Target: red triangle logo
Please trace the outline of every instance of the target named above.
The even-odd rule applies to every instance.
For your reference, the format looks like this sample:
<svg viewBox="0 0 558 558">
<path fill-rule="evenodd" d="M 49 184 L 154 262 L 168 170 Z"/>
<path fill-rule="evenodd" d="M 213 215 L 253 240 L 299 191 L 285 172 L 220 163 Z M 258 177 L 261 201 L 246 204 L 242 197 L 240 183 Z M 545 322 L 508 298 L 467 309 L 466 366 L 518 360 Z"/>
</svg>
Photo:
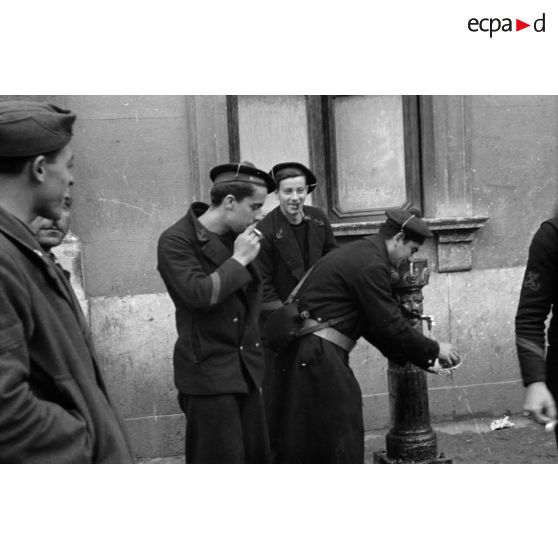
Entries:
<svg viewBox="0 0 558 558">
<path fill-rule="evenodd" d="M 530 26 L 531 25 L 522 21 L 523 20 L 516 19 L 516 31 L 519 31 L 526 28 Z"/>
</svg>

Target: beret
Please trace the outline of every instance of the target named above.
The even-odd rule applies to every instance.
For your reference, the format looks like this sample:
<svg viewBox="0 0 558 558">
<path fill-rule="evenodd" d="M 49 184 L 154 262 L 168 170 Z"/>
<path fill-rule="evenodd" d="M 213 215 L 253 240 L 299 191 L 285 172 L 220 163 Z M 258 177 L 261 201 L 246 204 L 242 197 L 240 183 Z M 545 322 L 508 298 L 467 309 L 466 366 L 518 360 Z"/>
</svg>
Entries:
<svg viewBox="0 0 558 558">
<path fill-rule="evenodd" d="M 59 108 L 54 105 L 40 102 L 13 100 L 0 102 L 0 157 L 27 157 L 55 151 L 65 146 L 70 140 L 72 136 L 72 126 L 77 116 L 72 111 Z"/>
<path fill-rule="evenodd" d="M 276 185 L 272 178 L 264 171 L 255 167 L 252 163 L 246 162 L 240 163 L 228 163 L 219 165 L 211 169 L 210 173 L 210 177 L 214 185 L 231 184 L 246 185 L 246 184 L 266 187 L 269 194 L 276 189 Z"/>
<path fill-rule="evenodd" d="M 315 188 L 317 184 L 317 179 L 313 172 L 304 165 L 297 162 L 284 162 L 286 163 L 281 163 L 274 166 L 269 173 L 278 185 L 281 180 L 298 176 L 305 176 L 308 188 L 308 193 L 311 193 Z"/>
<path fill-rule="evenodd" d="M 428 228 L 426 224 L 417 214 L 412 212 L 412 211 L 400 209 L 386 210 L 387 219 L 397 226 L 401 228 L 401 231 L 416 236 L 423 238 L 428 238 L 433 237 L 433 233 Z"/>
</svg>

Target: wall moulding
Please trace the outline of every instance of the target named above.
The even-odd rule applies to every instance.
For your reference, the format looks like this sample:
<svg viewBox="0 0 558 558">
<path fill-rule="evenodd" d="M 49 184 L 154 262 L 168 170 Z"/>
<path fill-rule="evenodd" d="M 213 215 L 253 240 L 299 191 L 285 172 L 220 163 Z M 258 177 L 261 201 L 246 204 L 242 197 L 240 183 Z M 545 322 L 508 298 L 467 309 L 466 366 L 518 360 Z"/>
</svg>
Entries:
<svg viewBox="0 0 558 558">
<path fill-rule="evenodd" d="M 448 272 L 467 271 L 472 270 L 472 258 L 471 247 L 475 232 L 486 224 L 488 216 L 474 216 L 472 185 L 473 181 L 473 171 L 471 159 L 471 149 L 472 141 L 470 96 L 421 96 L 423 185 L 425 216 L 431 230 L 435 232 L 437 239 L 438 273 Z"/>
<path fill-rule="evenodd" d="M 474 233 L 485 225 L 489 217 L 469 217 L 446 219 L 425 219 L 429 227 L 434 233 L 437 239 L 437 252 L 438 262 L 437 269 L 438 273 L 454 272 L 461 271 L 468 271 L 472 269 L 472 258 L 471 245 L 474 238 Z"/>
<path fill-rule="evenodd" d="M 474 233 L 485 225 L 488 220 L 487 216 L 475 216 L 471 217 L 449 218 L 423 218 L 435 236 L 438 260 L 437 273 L 464 271 L 472 270 L 472 261 L 471 244 L 474 238 Z M 382 222 L 374 222 L 336 223 L 331 224 L 336 237 L 359 237 L 378 233 Z"/>
</svg>

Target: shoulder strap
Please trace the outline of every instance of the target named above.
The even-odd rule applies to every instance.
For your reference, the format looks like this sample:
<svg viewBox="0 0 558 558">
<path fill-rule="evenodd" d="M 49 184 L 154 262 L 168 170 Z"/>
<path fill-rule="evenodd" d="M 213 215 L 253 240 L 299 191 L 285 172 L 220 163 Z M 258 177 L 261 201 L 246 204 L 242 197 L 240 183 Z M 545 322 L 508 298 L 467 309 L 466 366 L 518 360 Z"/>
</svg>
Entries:
<svg viewBox="0 0 558 558">
<path fill-rule="evenodd" d="M 310 274 L 313 269 L 314 266 L 310 267 L 307 271 L 296 286 L 295 287 L 286 300 L 285 304 L 291 304 L 296 296 L 298 292 Z"/>
</svg>

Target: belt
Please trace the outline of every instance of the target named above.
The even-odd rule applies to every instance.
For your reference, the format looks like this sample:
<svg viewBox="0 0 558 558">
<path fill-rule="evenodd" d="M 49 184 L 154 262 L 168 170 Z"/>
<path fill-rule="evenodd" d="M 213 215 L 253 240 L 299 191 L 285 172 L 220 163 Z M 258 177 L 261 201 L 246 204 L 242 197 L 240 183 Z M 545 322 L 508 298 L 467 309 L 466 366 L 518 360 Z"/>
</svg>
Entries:
<svg viewBox="0 0 558 558">
<path fill-rule="evenodd" d="M 306 319 L 302 324 L 302 326 L 297 335 L 297 337 L 301 337 L 305 335 L 312 334 L 324 339 L 340 347 L 348 353 L 353 349 L 356 343 L 353 339 L 343 334 L 336 329 L 327 325 L 327 323 L 322 323 L 312 319 Z"/>
</svg>

